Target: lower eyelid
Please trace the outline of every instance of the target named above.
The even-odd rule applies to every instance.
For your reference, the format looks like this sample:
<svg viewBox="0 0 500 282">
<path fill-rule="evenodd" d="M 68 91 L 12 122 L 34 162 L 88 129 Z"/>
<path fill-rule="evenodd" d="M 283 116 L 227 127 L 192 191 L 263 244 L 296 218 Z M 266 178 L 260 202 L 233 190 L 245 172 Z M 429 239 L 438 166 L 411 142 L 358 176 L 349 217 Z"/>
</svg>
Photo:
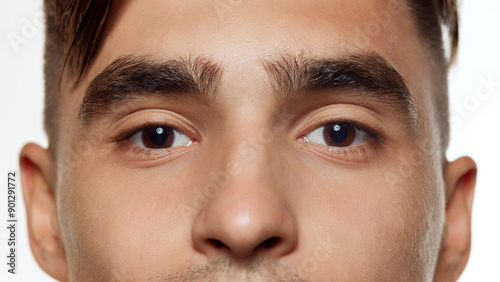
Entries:
<svg viewBox="0 0 500 282">
<path fill-rule="evenodd" d="M 171 148 L 159 149 L 151 149 L 138 147 L 133 144 L 129 142 L 124 142 L 126 143 L 120 145 L 120 148 L 117 148 L 121 151 L 119 154 L 121 158 L 132 165 L 137 165 L 144 168 L 149 167 L 160 165 L 164 163 L 170 162 L 178 158 L 183 156 L 187 152 L 192 150 L 192 147 L 182 146 L 177 147 L 170 149 Z"/>
<path fill-rule="evenodd" d="M 366 141 L 359 145 L 350 146 L 346 147 L 337 147 L 327 146 L 315 143 L 309 143 L 301 142 L 306 144 L 306 148 L 315 153 L 318 154 L 329 161 L 334 160 L 350 162 L 358 162 L 362 163 L 369 162 L 375 154 L 377 147 L 378 142 L 373 136 L 370 139 Z"/>
<path fill-rule="evenodd" d="M 152 156 L 161 157 L 171 154 L 171 153 L 170 149 L 150 149 L 137 146 L 131 149 L 132 152 L 138 154 L 143 154 L 148 156 Z"/>
</svg>

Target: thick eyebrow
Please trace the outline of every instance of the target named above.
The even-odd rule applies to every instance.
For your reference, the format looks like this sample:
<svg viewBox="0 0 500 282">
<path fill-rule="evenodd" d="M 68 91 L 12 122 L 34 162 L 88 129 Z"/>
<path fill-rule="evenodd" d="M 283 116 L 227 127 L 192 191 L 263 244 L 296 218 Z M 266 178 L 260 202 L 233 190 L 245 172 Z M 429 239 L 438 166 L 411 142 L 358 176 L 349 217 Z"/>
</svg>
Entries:
<svg viewBox="0 0 500 282">
<path fill-rule="evenodd" d="M 127 55 L 119 58 L 113 62 L 92 80 L 86 90 L 79 112 L 79 120 L 82 125 L 87 125 L 95 118 L 107 115 L 110 108 L 139 97 L 150 95 L 159 95 L 173 99 L 183 96 L 189 95 L 205 101 L 216 93 L 222 74 L 222 67 L 205 57 L 185 58 L 163 61 L 146 56 L 139 56 Z"/>
<path fill-rule="evenodd" d="M 414 123 L 417 119 L 417 111 L 410 92 L 404 79 L 389 62 L 379 54 L 373 52 L 347 55 L 339 58 L 305 58 L 301 55 L 297 56 L 286 54 L 281 54 L 274 59 L 260 59 L 270 78 L 271 84 L 278 99 L 284 101 L 306 92 L 341 91 L 383 103 L 402 112 Z M 94 119 L 101 116 L 106 116 L 110 108 L 135 98 L 151 95 L 157 95 L 166 96 L 174 99 L 183 96 L 189 95 L 205 101 L 216 94 L 222 74 L 222 67 L 207 58 L 201 57 L 163 61 L 146 56 L 138 56 L 128 55 L 117 59 L 91 81 L 85 93 L 79 112 L 79 120 L 82 125 L 87 125 Z"/>
<path fill-rule="evenodd" d="M 412 124 L 416 123 L 417 117 L 417 109 L 405 80 L 385 58 L 374 52 L 347 55 L 337 58 L 306 58 L 301 54 L 296 56 L 285 53 L 271 59 L 261 58 L 262 63 L 270 78 L 271 85 L 279 100 L 285 101 L 297 96 L 310 92 L 334 91 L 331 95 L 338 95 L 339 93 L 358 96 L 382 103 L 403 113 Z"/>
</svg>

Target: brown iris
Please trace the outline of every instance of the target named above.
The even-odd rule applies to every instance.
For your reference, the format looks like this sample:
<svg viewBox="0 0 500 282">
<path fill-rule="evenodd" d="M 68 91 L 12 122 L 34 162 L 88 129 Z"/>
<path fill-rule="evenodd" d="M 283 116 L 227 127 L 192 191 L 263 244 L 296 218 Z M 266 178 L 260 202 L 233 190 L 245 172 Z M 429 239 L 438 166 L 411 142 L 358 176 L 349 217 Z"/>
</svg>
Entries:
<svg viewBox="0 0 500 282">
<path fill-rule="evenodd" d="M 323 131 L 323 136 L 325 140 L 327 145 L 331 146 L 340 147 L 345 147 L 351 145 L 355 137 L 356 133 L 356 128 L 352 125 L 348 123 L 341 122 L 338 122 L 325 125 Z"/>
<path fill-rule="evenodd" d="M 146 148 L 167 148 L 173 145 L 174 137 L 174 133 L 172 128 L 163 126 L 154 126 L 143 129 L 142 136 L 142 140 Z"/>
</svg>

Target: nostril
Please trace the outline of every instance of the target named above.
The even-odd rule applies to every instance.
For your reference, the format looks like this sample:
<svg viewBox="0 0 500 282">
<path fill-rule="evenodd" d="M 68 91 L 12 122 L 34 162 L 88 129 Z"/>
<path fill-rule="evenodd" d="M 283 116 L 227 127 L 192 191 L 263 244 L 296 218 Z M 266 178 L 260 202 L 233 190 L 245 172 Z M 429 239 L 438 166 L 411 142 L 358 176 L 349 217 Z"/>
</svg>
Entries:
<svg viewBox="0 0 500 282">
<path fill-rule="evenodd" d="M 271 248 L 276 245 L 278 244 L 281 239 L 277 237 L 272 237 L 266 240 L 261 243 L 264 248 Z"/>
<path fill-rule="evenodd" d="M 212 245 L 216 247 L 217 248 L 221 248 L 225 246 L 226 245 L 222 242 L 216 239 L 207 239 L 207 242 Z"/>
</svg>

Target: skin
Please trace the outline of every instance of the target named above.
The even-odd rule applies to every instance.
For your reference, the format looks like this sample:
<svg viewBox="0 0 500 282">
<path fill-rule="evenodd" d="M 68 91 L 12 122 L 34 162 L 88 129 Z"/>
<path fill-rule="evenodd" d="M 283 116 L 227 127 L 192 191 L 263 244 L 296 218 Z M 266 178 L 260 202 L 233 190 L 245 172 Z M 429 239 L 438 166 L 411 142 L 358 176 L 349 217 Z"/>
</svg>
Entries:
<svg viewBox="0 0 500 282">
<path fill-rule="evenodd" d="M 61 92 L 59 146 L 53 154 L 35 144 L 26 144 L 20 158 L 31 248 L 40 267 L 59 281 L 227 280 L 398 281 L 456 281 L 466 265 L 470 249 L 470 223 L 476 171 L 475 162 L 466 157 L 450 162 L 445 159 L 437 141 L 439 132 L 434 116 L 436 108 L 432 103 L 432 70 L 429 55 L 415 29 L 408 10 L 403 4 L 381 31 L 360 44 L 358 30 L 364 30 L 375 12 L 388 11 L 392 1 L 380 0 L 343 2 L 337 1 L 258 1 L 136 1 L 122 1 L 113 12 L 104 42 L 94 62 L 76 87 L 71 89 L 72 75 L 64 73 Z M 282 105 L 275 97 L 270 79 L 261 60 L 284 53 L 296 56 L 338 58 L 354 52 L 377 52 L 393 65 L 406 81 L 417 109 L 417 125 L 411 125 L 396 109 L 359 98 L 349 98 L 343 95 L 299 96 Z M 78 112 L 89 82 L 116 59 L 129 54 L 147 54 L 156 59 L 207 56 L 224 67 L 216 97 L 206 103 L 187 96 L 176 100 L 148 97 L 111 109 L 106 117 L 93 122 L 84 131 L 79 124 Z M 348 118 L 363 123 L 384 135 L 385 143 L 372 139 L 348 148 L 333 150 L 302 138 L 319 126 L 320 119 Z M 175 125 L 194 140 L 193 144 L 147 154 L 128 141 L 117 145 L 110 138 L 152 120 Z M 211 173 L 223 184 L 207 191 L 207 183 L 216 183 Z"/>
</svg>

